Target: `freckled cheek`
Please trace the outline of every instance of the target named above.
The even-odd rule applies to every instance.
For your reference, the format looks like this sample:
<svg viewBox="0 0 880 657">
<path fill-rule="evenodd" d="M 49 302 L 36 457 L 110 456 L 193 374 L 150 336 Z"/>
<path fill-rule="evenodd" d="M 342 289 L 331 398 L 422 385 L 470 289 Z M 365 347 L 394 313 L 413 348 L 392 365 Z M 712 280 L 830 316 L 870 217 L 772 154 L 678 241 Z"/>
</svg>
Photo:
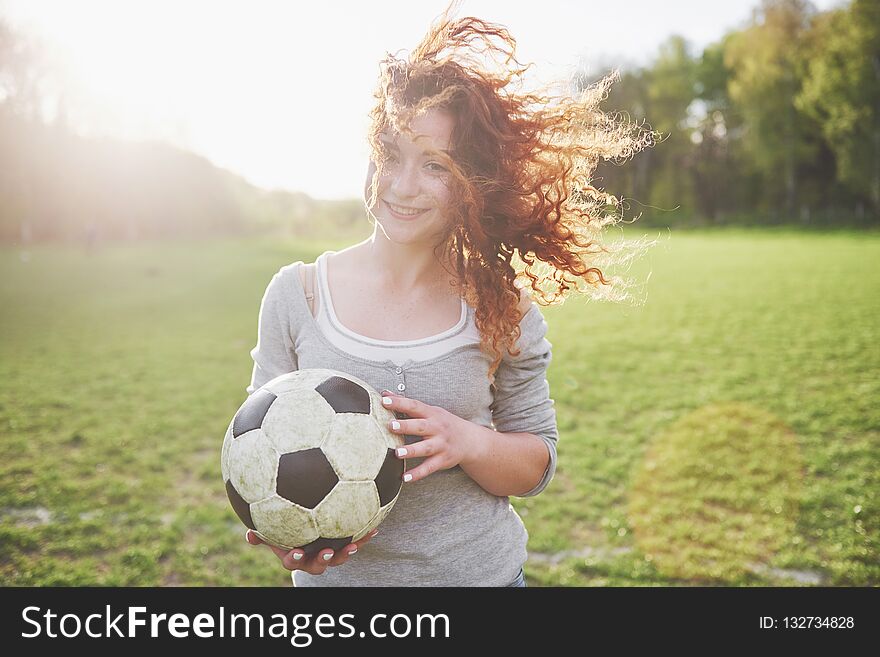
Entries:
<svg viewBox="0 0 880 657">
<path fill-rule="evenodd" d="M 432 199 L 432 206 L 443 210 L 447 208 L 451 200 L 451 195 L 450 190 L 446 184 L 440 179 L 436 179 L 425 185 Z"/>
</svg>

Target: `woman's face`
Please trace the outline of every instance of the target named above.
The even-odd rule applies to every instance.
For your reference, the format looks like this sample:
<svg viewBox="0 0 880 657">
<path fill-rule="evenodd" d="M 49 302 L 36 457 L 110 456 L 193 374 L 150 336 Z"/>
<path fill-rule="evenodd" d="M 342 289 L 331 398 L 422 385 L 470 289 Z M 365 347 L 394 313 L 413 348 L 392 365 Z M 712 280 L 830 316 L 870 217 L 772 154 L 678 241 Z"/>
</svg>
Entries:
<svg viewBox="0 0 880 657">
<path fill-rule="evenodd" d="M 411 243 L 434 240 L 444 230 L 448 221 L 448 208 L 451 198 L 449 186 L 451 175 L 438 160 L 423 152 L 429 148 L 449 151 L 454 123 L 452 115 L 442 110 L 433 109 L 411 122 L 410 126 L 415 133 L 424 137 L 415 142 L 404 135 L 382 132 L 379 137 L 384 143 L 389 155 L 383 174 L 379 179 L 376 205 L 372 209 L 375 219 L 390 240 L 399 243 Z M 369 184 L 376 166 L 371 162 L 367 182 L 367 197 L 369 200 Z"/>
</svg>

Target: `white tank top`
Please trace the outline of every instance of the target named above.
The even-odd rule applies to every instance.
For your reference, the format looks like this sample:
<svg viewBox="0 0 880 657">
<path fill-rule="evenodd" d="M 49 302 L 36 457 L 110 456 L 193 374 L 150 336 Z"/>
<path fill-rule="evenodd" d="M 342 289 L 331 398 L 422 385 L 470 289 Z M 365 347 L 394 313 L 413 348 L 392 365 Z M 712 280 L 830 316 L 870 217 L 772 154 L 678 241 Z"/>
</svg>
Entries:
<svg viewBox="0 0 880 657">
<path fill-rule="evenodd" d="M 435 358 L 463 345 L 480 342 L 480 334 L 473 320 L 471 309 L 462 297 L 461 302 L 461 315 L 456 325 L 440 333 L 415 340 L 397 341 L 381 340 L 361 335 L 350 330 L 340 322 L 334 309 L 327 278 L 326 256 L 337 252 L 328 250 L 316 258 L 317 282 L 315 294 L 317 324 L 329 341 L 345 352 L 376 361 L 390 360 L 399 366 L 408 360 L 419 361 Z"/>
</svg>

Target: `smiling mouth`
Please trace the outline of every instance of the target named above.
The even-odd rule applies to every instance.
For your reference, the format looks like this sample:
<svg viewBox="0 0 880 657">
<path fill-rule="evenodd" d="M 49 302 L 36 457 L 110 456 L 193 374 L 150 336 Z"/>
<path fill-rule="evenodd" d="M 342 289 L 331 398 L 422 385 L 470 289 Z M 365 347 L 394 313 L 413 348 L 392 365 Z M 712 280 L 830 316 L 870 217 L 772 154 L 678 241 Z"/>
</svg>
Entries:
<svg viewBox="0 0 880 657">
<path fill-rule="evenodd" d="M 415 209 L 402 206 L 393 205 L 386 201 L 383 201 L 394 215 L 404 217 L 413 217 L 418 216 L 428 211 L 428 209 Z"/>
</svg>

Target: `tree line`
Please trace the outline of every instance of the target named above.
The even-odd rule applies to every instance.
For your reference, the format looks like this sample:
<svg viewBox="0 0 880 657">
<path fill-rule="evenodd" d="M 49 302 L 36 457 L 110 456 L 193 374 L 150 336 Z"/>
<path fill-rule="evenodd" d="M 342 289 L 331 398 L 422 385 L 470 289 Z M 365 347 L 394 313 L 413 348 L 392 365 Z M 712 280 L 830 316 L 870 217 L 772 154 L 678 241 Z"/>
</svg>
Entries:
<svg viewBox="0 0 880 657">
<path fill-rule="evenodd" d="M 640 214 L 645 222 L 674 226 L 684 224 L 718 224 L 877 225 L 880 221 L 880 1 L 860 0 L 820 13 L 806 0 L 764 0 L 744 27 L 728 33 L 699 53 L 692 53 L 685 40 L 675 35 L 666 41 L 648 66 L 623 72 L 610 91 L 606 107 L 624 113 L 637 122 L 644 121 L 660 134 L 660 142 L 624 165 L 604 162 L 597 172 L 597 185 L 629 200 L 628 215 Z M 581 88 L 595 81 L 581 74 L 576 82 Z"/>
</svg>

